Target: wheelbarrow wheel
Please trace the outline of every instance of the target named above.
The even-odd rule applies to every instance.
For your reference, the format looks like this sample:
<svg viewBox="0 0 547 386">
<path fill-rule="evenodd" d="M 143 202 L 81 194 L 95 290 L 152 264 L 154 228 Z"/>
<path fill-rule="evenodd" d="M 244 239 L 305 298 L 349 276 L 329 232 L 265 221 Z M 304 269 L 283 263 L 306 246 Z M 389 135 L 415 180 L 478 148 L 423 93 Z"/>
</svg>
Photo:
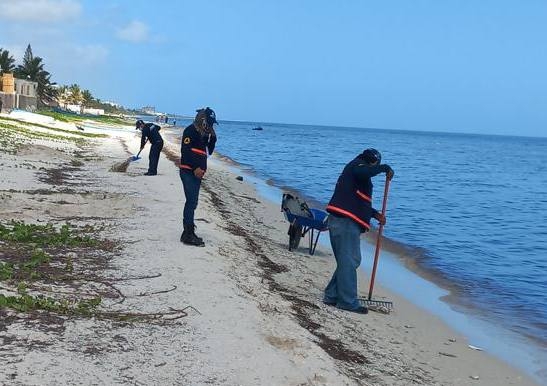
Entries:
<svg viewBox="0 0 547 386">
<path fill-rule="evenodd" d="M 302 225 L 292 224 L 291 224 L 289 228 L 288 234 L 289 236 L 289 251 L 291 251 L 297 248 L 298 248 L 302 236 L 302 232 L 303 228 Z"/>
</svg>

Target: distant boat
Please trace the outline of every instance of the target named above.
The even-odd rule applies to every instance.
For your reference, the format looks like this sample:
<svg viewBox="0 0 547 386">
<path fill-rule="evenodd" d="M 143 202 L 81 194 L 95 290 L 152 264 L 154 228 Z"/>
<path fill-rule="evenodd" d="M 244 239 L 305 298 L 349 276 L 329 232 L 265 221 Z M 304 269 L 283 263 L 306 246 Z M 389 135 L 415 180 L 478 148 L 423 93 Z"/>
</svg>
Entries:
<svg viewBox="0 0 547 386">
<path fill-rule="evenodd" d="M 253 130 L 263 130 L 263 128 L 259 126 L 252 129 Z"/>
</svg>

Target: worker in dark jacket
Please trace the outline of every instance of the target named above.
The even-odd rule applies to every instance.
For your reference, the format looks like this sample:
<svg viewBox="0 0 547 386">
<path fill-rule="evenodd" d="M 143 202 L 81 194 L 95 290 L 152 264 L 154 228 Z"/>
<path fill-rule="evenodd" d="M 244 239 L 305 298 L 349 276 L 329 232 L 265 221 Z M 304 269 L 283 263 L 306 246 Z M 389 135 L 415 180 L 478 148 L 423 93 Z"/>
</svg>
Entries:
<svg viewBox="0 0 547 386">
<path fill-rule="evenodd" d="M 151 144 L 151 148 L 149 154 L 149 166 L 148 170 L 144 175 L 148 176 L 152 176 L 157 175 L 157 168 L 161 151 L 163 147 L 163 140 L 159 132 L 161 127 L 155 124 L 151 123 L 145 123 L 141 120 L 136 121 L 136 128 L 142 131 L 141 139 L 141 143 L 140 150 L 142 150 L 148 140 Z"/>
<path fill-rule="evenodd" d="M 367 307 L 359 303 L 357 295 L 357 269 L 361 263 L 360 234 L 370 230 L 370 219 L 374 218 L 382 224 L 386 221 L 384 215 L 372 207 L 372 194 L 373 186 L 371 178 L 381 173 L 385 173 L 388 179 L 392 180 L 394 173 L 390 166 L 381 163 L 381 154 L 375 149 L 367 149 L 345 166 L 337 182 L 334 193 L 326 209 L 330 213 L 328 221 L 330 240 L 337 264 L 336 269 L 324 292 L 323 303 L 335 306 L 341 309 L 363 314 L 368 312 Z"/>
<path fill-rule="evenodd" d="M 194 212 L 197 207 L 201 181 L 205 174 L 207 169 L 207 156 L 213 153 L 217 138 L 213 125 L 217 123 L 215 112 L 208 107 L 207 108 L 198 110 L 193 123 L 185 128 L 182 139 L 181 148 L 180 179 L 181 178 L 186 199 L 183 214 L 183 225 L 184 229 L 180 239 L 180 241 L 186 244 L 196 246 L 205 246 L 203 240 L 195 234 Z"/>
</svg>

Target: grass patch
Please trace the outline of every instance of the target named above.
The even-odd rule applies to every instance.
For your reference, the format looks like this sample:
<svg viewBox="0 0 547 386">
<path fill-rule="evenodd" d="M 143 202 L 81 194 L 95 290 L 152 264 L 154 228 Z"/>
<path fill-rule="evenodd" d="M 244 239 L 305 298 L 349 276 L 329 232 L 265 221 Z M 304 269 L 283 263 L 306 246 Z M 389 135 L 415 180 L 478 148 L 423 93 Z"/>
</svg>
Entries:
<svg viewBox="0 0 547 386">
<path fill-rule="evenodd" d="M 2 117 L 0 119 L 0 127 L 2 126 L 10 128 L 28 130 L 36 134 L 36 131 L 28 128 L 31 127 L 39 127 L 56 132 L 70 134 L 78 137 L 89 138 L 105 138 L 110 137 L 106 134 L 96 133 L 88 133 L 80 131 L 72 130 L 68 130 L 50 126 L 37 123 L 31 123 L 17 119 Z M 6 121 L 16 123 L 20 125 L 16 125 L 18 126 L 9 123 L 1 122 L 2 121 Z M 69 138 L 71 137 L 62 136 L 62 138 Z"/>
<path fill-rule="evenodd" d="M 57 112 L 58 111 L 41 110 L 36 113 L 52 117 L 57 120 L 67 122 L 75 122 L 79 123 L 85 121 L 90 120 L 102 123 L 118 125 L 126 125 L 133 122 L 132 120 L 121 118 L 117 116 L 109 115 L 91 116 Z"/>
</svg>

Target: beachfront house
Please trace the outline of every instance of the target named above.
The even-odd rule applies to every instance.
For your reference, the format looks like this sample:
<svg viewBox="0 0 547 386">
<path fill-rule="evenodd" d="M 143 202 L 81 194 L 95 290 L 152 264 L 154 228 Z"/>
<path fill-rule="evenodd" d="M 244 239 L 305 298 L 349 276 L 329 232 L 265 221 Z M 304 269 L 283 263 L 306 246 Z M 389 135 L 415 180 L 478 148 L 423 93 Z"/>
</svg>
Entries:
<svg viewBox="0 0 547 386">
<path fill-rule="evenodd" d="M 37 105 L 37 91 L 38 83 L 33 81 L 15 78 L 12 73 L 3 73 L 0 77 L 0 110 L 22 109 L 27 110 L 35 110 Z"/>
</svg>

